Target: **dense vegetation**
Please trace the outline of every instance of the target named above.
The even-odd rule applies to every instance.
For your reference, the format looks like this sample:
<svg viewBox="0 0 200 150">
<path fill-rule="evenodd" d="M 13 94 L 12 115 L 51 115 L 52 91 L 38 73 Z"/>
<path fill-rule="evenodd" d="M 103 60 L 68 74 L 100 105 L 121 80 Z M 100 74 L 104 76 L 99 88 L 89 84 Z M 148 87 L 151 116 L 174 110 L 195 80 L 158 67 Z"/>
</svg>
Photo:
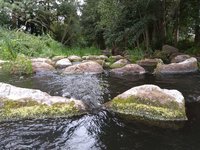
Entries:
<svg viewBox="0 0 200 150">
<path fill-rule="evenodd" d="M 123 51 L 133 49 L 140 49 L 149 52 L 159 49 L 165 44 L 169 44 L 178 47 L 182 50 L 189 50 L 193 53 L 200 53 L 200 0 L 194 0 L 128 0 L 124 1 L 114 0 L 86 0 L 81 6 L 79 1 L 75 0 L 17 0 L 0 0 L 0 25 L 4 28 L 0 30 L 0 39 L 1 55 L 5 55 L 5 53 L 10 53 L 12 58 L 17 53 L 22 53 L 31 56 L 47 56 L 51 57 L 55 55 L 66 54 L 73 53 L 81 55 L 89 53 L 94 50 L 94 54 L 100 52 L 96 49 L 104 49 L 109 48 L 113 50 Z M 32 34 L 32 36 L 24 34 L 23 32 Z M 89 49 L 89 50 L 84 47 L 96 47 Z"/>
</svg>

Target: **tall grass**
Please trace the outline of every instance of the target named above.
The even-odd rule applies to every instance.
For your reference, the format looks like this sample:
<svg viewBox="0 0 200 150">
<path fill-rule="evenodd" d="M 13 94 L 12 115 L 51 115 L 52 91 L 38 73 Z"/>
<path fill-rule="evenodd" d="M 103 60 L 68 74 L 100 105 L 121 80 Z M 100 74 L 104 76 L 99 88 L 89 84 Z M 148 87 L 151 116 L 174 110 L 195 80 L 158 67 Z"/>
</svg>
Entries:
<svg viewBox="0 0 200 150">
<path fill-rule="evenodd" d="M 72 55 L 77 55 L 81 56 L 86 55 L 95 55 L 100 54 L 100 50 L 95 48 L 68 48 L 64 46 L 60 43 L 54 40 L 49 36 L 48 35 L 40 36 L 36 36 L 24 33 L 24 32 L 13 30 L 12 31 L 1 28 L 0 29 L 0 59 L 15 59 L 18 53 L 19 54 L 23 54 L 30 57 L 51 57 L 59 55 L 67 55 L 65 56 Z"/>
<path fill-rule="evenodd" d="M 131 57 L 129 58 L 132 63 L 137 63 L 135 62 L 144 58 L 144 51 L 140 48 L 134 48 L 136 49 L 129 50 L 127 51 L 129 56 Z"/>
</svg>

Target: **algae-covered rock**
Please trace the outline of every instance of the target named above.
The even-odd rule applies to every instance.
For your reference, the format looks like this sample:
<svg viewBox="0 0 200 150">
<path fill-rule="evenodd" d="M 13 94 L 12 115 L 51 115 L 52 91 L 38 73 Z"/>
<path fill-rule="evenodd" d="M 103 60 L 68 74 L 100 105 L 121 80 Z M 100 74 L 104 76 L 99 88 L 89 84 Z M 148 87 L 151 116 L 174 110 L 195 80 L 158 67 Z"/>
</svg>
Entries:
<svg viewBox="0 0 200 150">
<path fill-rule="evenodd" d="M 63 71 L 64 74 L 98 74 L 103 72 L 103 67 L 99 64 L 97 62 L 91 61 L 87 61 L 89 62 L 83 62 L 85 63 L 78 64 L 68 67 L 65 69 Z"/>
<path fill-rule="evenodd" d="M 53 96 L 51 96 L 48 94 L 39 90 L 22 88 L 16 87 L 8 84 L 2 83 L 0 83 L 0 104 L 1 102 L 0 111 L 0 121 L 7 120 L 17 119 L 28 118 L 36 118 L 57 117 L 70 117 L 85 113 L 86 107 L 81 101 L 72 99 L 67 99 L 63 97 Z"/>
<path fill-rule="evenodd" d="M 163 64 L 158 64 L 156 69 L 155 70 L 155 74 L 180 74 L 187 73 L 196 72 L 198 70 L 198 66 L 197 59 L 193 57 L 188 59 L 187 59 L 184 61 L 179 63 Z"/>
<path fill-rule="evenodd" d="M 129 63 L 130 62 L 126 59 L 121 59 L 111 65 L 110 68 L 115 69 L 115 68 L 119 68 L 123 67 Z"/>
<path fill-rule="evenodd" d="M 145 73 L 145 69 L 142 67 L 136 64 L 129 64 L 121 68 L 112 69 L 111 72 L 111 74 L 124 75 L 129 75 L 144 74 Z"/>
<path fill-rule="evenodd" d="M 180 121 L 187 120 L 186 114 L 185 111 L 185 103 L 183 95 L 178 91 L 176 90 L 172 90 L 162 89 L 157 86 L 153 85 L 145 85 L 141 86 L 135 87 L 121 94 L 116 97 L 111 101 L 105 104 L 106 108 L 125 117 L 129 115 L 129 119 L 147 120 L 166 121 Z"/>
</svg>

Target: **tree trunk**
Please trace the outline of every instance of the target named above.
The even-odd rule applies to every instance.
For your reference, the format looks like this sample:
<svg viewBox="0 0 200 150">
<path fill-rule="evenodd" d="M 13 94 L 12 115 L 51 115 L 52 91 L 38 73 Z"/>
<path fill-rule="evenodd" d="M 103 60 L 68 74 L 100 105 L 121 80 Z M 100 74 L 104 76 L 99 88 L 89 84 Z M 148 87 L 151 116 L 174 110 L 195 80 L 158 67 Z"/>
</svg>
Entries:
<svg viewBox="0 0 200 150">
<path fill-rule="evenodd" d="M 176 11 L 176 18 L 174 30 L 174 42 L 175 46 L 177 46 L 179 41 L 179 32 L 180 18 L 180 5 L 179 5 Z"/>
<path fill-rule="evenodd" d="M 195 44 L 198 46 L 200 46 L 200 25 L 196 25 L 195 28 Z"/>
</svg>

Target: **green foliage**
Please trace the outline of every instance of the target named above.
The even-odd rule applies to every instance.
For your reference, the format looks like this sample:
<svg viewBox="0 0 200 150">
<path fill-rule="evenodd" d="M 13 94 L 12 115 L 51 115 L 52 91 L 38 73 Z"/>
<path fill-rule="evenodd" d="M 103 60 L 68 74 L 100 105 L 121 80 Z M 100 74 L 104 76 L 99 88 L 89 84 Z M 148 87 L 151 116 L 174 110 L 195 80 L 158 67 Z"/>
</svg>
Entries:
<svg viewBox="0 0 200 150">
<path fill-rule="evenodd" d="M 24 33 L 20 31 L 11 31 L 0 28 L 0 52 L 1 50 L 0 57 L 2 59 L 7 59 L 7 60 L 11 59 L 15 59 L 18 53 L 24 54 L 24 55 L 32 57 L 44 56 L 49 57 L 55 53 L 56 52 L 58 53 L 64 51 L 64 47 L 59 43 L 55 41 L 51 38 L 48 36 L 36 36 Z"/>
<path fill-rule="evenodd" d="M 22 75 L 27 74 L 32 74 L 33 70 L 32 69 L 32 64 L 30 60 L 31 59 L 29 59 L 23 55 L 17 55 L 16 59 L 14 60 L 12 60 L 6 63 L 2 66 L 2 70 L 7 73 L 12 74 Z"/>
<path fill-rule="evenodd" d="M 128 50 L 128 55 L 131 57 L 129 58 L 132 63 L 136 63 L 137 61 L 143 59 L 144 57 L 144 51 L 143 50 L 139 48 L 136 48 L 132 50 Z"/>
</svg>

